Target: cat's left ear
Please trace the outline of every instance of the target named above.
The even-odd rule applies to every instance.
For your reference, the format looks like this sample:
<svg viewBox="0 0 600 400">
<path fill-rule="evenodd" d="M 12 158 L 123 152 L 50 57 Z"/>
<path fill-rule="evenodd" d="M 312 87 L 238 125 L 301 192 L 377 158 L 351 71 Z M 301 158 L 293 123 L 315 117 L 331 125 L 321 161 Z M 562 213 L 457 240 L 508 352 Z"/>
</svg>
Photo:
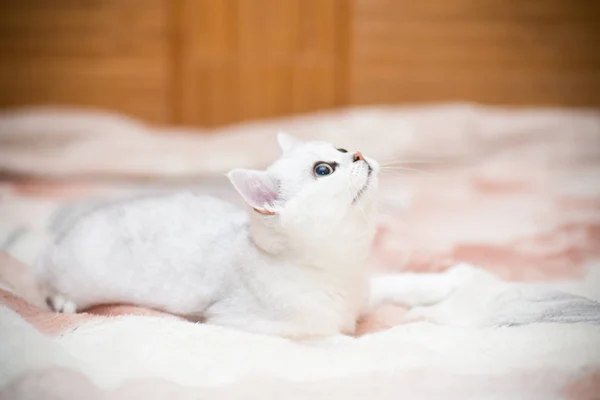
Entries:
<svg viewBox="0 0 600 400">
<path fill-rule="evenodd" d="M 283 132 L 279 132 L 278 135 L 278 140 L 279 146 L 283 153 L 285 153 L 289 151 L 295 147 L 301 144 L 300 140 L 288 134 Z"/>
<path fill-rule="evenodd" d="M 261 214 L 270 215 L 276 214 L 274 207 L 275 202 L 279 199 L 279 193 L 277 183 L 270 177 L 266 171 L 251 170 L 245 169 L 233 169 L 227 175 L 234 187 L 250 207 Z"/>
</svg>

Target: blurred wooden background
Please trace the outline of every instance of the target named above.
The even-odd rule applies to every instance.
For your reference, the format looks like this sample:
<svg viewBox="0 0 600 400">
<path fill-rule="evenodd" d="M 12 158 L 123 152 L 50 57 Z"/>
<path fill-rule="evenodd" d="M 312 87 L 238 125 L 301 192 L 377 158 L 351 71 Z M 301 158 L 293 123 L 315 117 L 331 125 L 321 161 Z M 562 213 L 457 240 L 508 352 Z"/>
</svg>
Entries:
<svg viewBox="0 0 600 400">
<path fill-rule="evenodd" d="M 0 0 L 0 107 L 40 104 L 78 105 L 119 111 L 150 122 L 210 126 L 350 105 L 431 102 L 463 100 L 490 104 L 600 106 L 600 2 L 594 0 Z"/>
</svg>

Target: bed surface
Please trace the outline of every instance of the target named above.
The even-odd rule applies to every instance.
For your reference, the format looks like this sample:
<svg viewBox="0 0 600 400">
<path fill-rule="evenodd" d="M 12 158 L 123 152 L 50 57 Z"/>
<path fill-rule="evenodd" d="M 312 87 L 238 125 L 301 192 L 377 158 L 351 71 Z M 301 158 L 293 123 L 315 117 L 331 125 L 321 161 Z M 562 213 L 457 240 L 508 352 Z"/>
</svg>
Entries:
<svg viewBox="0 0 600 400">
<path fill-rule="evenodd" d="M 46 310 L 27 274 L 40 249 L 78 215 L 99 201 L 142 193 L 187 190 L 209 193 L 240 203 L 223 174 L 233 167 L 262 168 L 277 156 L 275 133 L 282 130 L 305 139 L 322 139 L 366 154 L 384 163 L 395 163 L 396 168 L 381 175 L 379 227 L 370 263 L 371 271 L 442 271 L 462 261 L 479 267 L 485 276 L 464 290 L 476 291 L 488 284 L 495 288 L 504 282 L 556 284 L 590 298 L 599 299 L 600 263 L 600 112 L 584 110 L 486 108 L 463 103 L 413 108 L 369 108 L 344 110 L 293 118 L 231 126 L 194 135 L 192 131 L 147 126 L 120 116 L 74 110 L 33 109 L 0 114 L 0 246 L 0 277 L 3 305 L 0 310 L 3 340 L 0 351 L 10 361 L 0 368 L 0 389 L 4 395 L 71 390 L 68 394 L 87 393 L 93 398 L 148 398 L 177 393 L 177 398 L 237 396 L 263 393 L 291 398 L 309 393 L 317 398 L 338 398 L 396 398 L 403 394 L 412 398 L 460 398 L 495 393 L 493 398 L 587 398 L 600 388 L 600 341 L 600 326 L 592 323 L 530 323 L 512 328 L 458 326 L 442 318 L 435 322 L 404 322 L 402 308 L 384 307 L 361 321 L 358 338 L 315 346 L 188 323 L 177 318 L 124 309 L 100 309 L 96 315 L 79 315 L 58 321 Z M 456 301 L 458 315 L 468 306 Z"/>
</svg>

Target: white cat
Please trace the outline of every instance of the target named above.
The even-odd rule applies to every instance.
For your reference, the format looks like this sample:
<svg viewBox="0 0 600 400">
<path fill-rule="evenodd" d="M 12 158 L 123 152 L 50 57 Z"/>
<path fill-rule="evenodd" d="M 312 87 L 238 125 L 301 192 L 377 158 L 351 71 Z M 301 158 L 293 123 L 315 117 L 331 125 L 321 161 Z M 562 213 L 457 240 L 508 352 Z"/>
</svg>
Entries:
<svg viewBox="0 0 600 400">
<path fill-rule="evenodd" d="M 251 209 L 249 213 L 219 199 L 187 193 L 134 199 L 107 205 L 83 217 L 42 255 L 36 270 L 39 280 L 53 292 L 48 304 L 57 311 L 72 312 L 100 304 L 125 303 L 154 308 L 210 323 L 256 332 L 292 337 L 304 337 L 354 333 L 357 317 L 372 306 L 388 301 L 412 306 L 434 303 L 444 298 L 456 287 L 458 274 L 454 271 L 446 274 L 400 275 L 369 280 L 365 265 L 375 232 L 376 195 L 379 165 L 359 152 L 348 152 L 323 142 L 301 142 L 287 135 L 279 134 L 279 143 L 284 155 L 265 171 L 235 169 L 228 174 L 230 181 Z"/>
</svg>

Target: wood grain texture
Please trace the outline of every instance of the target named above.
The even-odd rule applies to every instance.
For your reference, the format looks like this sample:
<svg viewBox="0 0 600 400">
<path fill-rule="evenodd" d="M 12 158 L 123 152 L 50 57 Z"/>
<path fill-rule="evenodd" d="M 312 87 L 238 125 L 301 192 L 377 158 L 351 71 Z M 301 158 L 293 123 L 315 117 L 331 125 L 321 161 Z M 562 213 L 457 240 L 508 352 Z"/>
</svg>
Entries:
<svg viewBox="0 0 600 400">
<path fill-rule="evenodd" d="M 153 122 L 171 122 L 170 91 L 169 25 L 168 0 L 9 0 L 0 2 L 0 106 L 4 107 L 36 104 L 71 105 L 100 108 L 122 112 Z"/>
<path fill-rule="evenodd" d="M 351 70 L 349 103 L 358 104 L 431 102 L 464 100 L 493 104 L 534 105 L 600 106 L 600 5 L 594 0 L 525 0 L 515 1 L 493 0 L 423 0 L 418 2 L 406 0 L 355 0 L 352 41 L 350 61 Z"/>
<path fill-rule="evenodd" d="M 117 111 L 155 123 L 212 126 L 351 105 L 455 101 L 470 101 L 490 104 L 531 105 L 600 106 L 600 3 L 593 0 L 171 0 L 8 0 L 0 2 L 0 107 L 40 104 L 85 106 Z"/>
<path fill-rule="evenodd" d="M 339 40 L 337 19 L 341 16 L 340 0 L 182 0 L 180 9 L 181 21 L 181 69 L 182 105 L 180 120 L 185 123 L 211 125 L 311 111 L 334 106 L 339 99 L 336 95 L 340 82 L 335 80 Z"/>
</svg>

